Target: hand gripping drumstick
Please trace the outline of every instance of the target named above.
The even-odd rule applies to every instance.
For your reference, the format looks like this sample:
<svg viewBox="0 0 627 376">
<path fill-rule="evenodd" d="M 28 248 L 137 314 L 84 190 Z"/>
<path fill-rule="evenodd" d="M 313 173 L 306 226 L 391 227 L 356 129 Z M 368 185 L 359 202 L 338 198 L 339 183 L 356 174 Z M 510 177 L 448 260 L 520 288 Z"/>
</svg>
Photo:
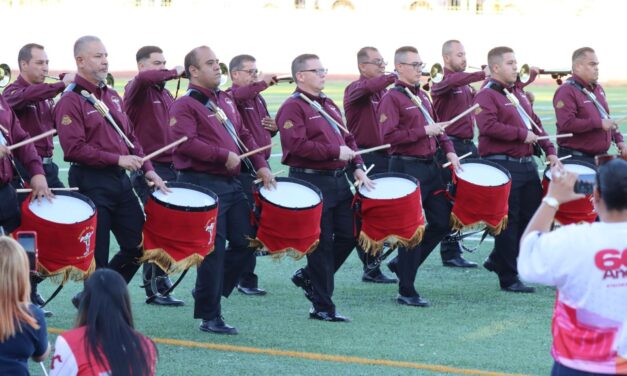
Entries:
<svg viewBox="0 0 627 376">
<path fill-rule="evenodd" d="M 284 172 L 286 170 L 280 170 L 276 172 L 274 172 L 271 174 L 275 177 L 280 174 Z M 262 182 L 262 180 L 260 177 L 259 179 L 255 179 L 253 182 L 253 184 L 257 184 Z"/>
<path fill-rule="evenodd" d="M 536 139 L 539 140 L 552 139 L 563 138 L 572 137 L 573 135 L 573 133 L 567 133 L 567 134 L 549 135 L 544 136 L 540 136 Z"/>
<path fill-rule="evenodd" d="M 157 150 L 142 158 L 142 163 L 143 163 L 168 150 L 188 140 L 188 136 L 184 136 L 178 140 L 167 145 Z"/>
<path fill-rule="evenodd" d="M 386 149 L 391 147 L 391 144 L 384 144 L 386 145 L 382 145 L 366 149 L 360 150 L 356 152 L 355 151 L 355 155 L 359 155 L 375 151 L 383 149 Z"/>
<path fill-rule="evenodd" d="M 459 157 L 458 159 L 461 160 L 471 155 L 472 153 L 473 152 L 469 152 Z M 441 166 L 444 168 L 446 168 L 452 165 L 452 163 L 451 162 L 447 162 Z"/>
<path fill-rule="evenodd" d="M 354 186 L 358 188 L 362 185 L 363 182 L 360 180 L 358 180 L 354 182 Z M 372 165 L 365 170 L 365 175 L 366 175 L 374 168 L 375 164 L 373 163 Z"/>
<path fill-rule="evenodd" d="M 5 134 L 9 135 L 9 132 L 4 126 L 0 125 L 0 130 L 4 132 Z"/>
<path fill-rule="evenodd" d="M 8 150 L 13 150 L 25 145 L 47 137 L 55 134 L 56 130 L 53 129 L 28 139 L 26 139 L 13 145 L 8 146 Z"/>
<path fill-rule="evenodd" d="M 456 122 L 473 111 L 481 106 L 477 103 L 472 106 L 466 110 L 456 116 L 450 120 L 445 122 L 445 123 L 446 124 L 441 127 L 444 129 L 452 124 Z"/>
<path fill-rule="evenodd" d="M 277 144 L 270 144 L 265 146 L 264 146 L 248 152 L 243 154 L 239 155 L 239 159 L 241 160 L 257 153 L 265 150 L 271 148 Z"/>
<path fill-rule="evenodd" d="M 565 156 L 557 159 L 560 161 L 571 158 L 572 156 L 573 155 L 569 155 Z M 545 164 L 546 165 L 550 165 L 551 163 L 550 161 L 546 161 Z"/>
<path fill-rule="evenodd" d="M 67 188 L 48 188 L 52 191 L 79 191 L 79 188 L 77 187 L 71 187 Z M 32 188 L 19 188 L 21 189 L 16 189 L 16 192 L 19 193 L 29 193 L 33 191 Z"/>
<path fill-rule="evenodd" d="M 334 119 L 321 107 L 319 103 L 311 101 L 307 96 L 300 92 L 299 96 L 313 107 L 322 114 L 336 126 L 343 131 L 348 134 L 350 134 L 350 133 L 345 127 L 340 124 Z"/>
</svg>

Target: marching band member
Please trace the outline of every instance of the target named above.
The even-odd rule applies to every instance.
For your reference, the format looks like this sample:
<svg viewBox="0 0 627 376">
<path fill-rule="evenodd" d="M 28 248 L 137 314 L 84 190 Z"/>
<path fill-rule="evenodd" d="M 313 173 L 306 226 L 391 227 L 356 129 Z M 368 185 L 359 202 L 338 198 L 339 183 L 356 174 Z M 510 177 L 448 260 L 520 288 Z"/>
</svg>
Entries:
<svg viewBox="0 0 627 376">
<path fill-rule="evenodd" d="M 78 187 L 80 191 L 94 202 L 97 212 L 95 259 L 97 268 L 107 267 L 118 271 L 129 283 L 139 267 L 139 260 L 142 255 L 142 228 L 144 221 L 144 214 L 126 172 L 142 169 L 147 179 L 153 182 L 158 189 L 167 190 L 165 184 L 154 170 L 150 161 L 142 162 L 143 151 L 133 132 L 129 119 L 123 110 L 121 97 L 104 83 L 108 70 L 108 55 L 104 44 L 96 36 L 83 36 L 74 43 L 74 54 L 78 70 L 74 81 L 65 91 L 54 110 L 54 118 L 65 160 L 71 163 L 68 180 L 71 186 Z M 121 250 L 109 262 L 110 231 L 114 234 Z M 76 307 L 80 303 L 81 293 L 71 300 Z"/>
<path fill-rule="evenodd" d="M 172 142 L 170 131 L 168 111 L 175 99 L 165 87 L 165 81 L 179 78 L 184 72 L 184 67 L 178 66 L 169 70 L 165 69 L 166 61 L 162 50 L 156 46 L 143 46 L 136 52 L 136 59 L 139 72 L 132 80 L 127 83 L 124 94 L 124 109 L 134 128 L 134 132 L 145 153 L 150 153 Z M 170 279 L 160 267 L 153 263 L 143 263 L 143 276 L 144 286 L 147 298 L 145 303 L 169 306 L 181 306 L 185 303 L 169 294 L 163 295 L 172 285 Z M 172 150 L 170 149 L 154 157 L 151 162 L 156 173 L 166 181 L 176 181 L 176 172 L 172 165 Z M 133 186 L 141 201 L 145 206 L 150 190 L 140 170 L 132 172 L 131 179 Z M 151 279 L 154 273 L 157 291 L 152 291 Z"/>
<path fill-rule="evenodd" d="M 505 291 L 529 293 L 534 292 L 533 288 L 525 285 L 519 280 L 516 265 L 520 238 L 528 222 L 540 203 L 542 196 L 542 190 L 536 164 L 533 159 L 533 144 L 538 143 L 545 153 L 551 164 L 559 164 L 553 144 L 547 140 L 538 140 L 539 135 L 546 135 L 543 129 L 536 130 L 528 116 L 540 127 L 540 120 L 533 111 L 527 97 L 523 91 L 521 85 L 517 85 L 517 64 L 513 49 L 507 47 L 495 47 L 488 54 L 488 64 L 491 74 L 490 80 L 476 96 L 475 101 L 482 107 L 474 111 L 479 131 L 479 153 L 482 157 L 499 164 L 511 172 L 512 182 L 508 203 L 508 225 L 495 239 L 494 249 L 484 263 L 484 267 L 498 275 L 501 289 Z M 520 109 L 506 96 L 506 91 L 515 96 L 520 104 Z"/>
<path fill-rule="evenodd" d="M 244 150 L 255 150 L 257 146 L 252 136 L 243 126 L 235 104 L 231 96 L 219 88 L 221 72 L 216 54 L 207 46 L 200 46 L 190 51 L 185 58 L 185 71 L 190 80 L 189 91 L 171 106 L 169 124 L 176 139 L 187 136 L 188 140 L 177 147 L 173 155 L 174 166 L 179 172 L 178 181 L 195 184 L 209 189 L 218 195 L 219 203 L 216 238 L 214 251 L 204 258 L 198 269 L 195 289 L 193 293 L 195 298 L 194 317 L 201 319 L 200 330 L 220 334 L 237 334 L 237 329 L 224 322 L 221 310 L 221 295 L 228 297 L 237 284 L 243 267 L 254 255 L 254 250 L 250 248 L 248 238 L 252 236 L 253 230 L 250 222 L 249 207 L 242 185 L 238 179 L 241 166 L 239 155 Z M 241 163 L 252 163 L 251 170 L 256 169 L 257 176 L 262 179 L 264 186 L 268 188 L 275 183 L 264 156 L 258 152 Z M 229 251 L 224 252 L 227 238 L 229 242 Z"/>
<path fill-rule="evenodd" d="M 487 66 L 484 70 L 472 73 L 466 73 L 466 55 L 464 47 L 459 40 L 449 40 L 442 45 L 442 53 L 444 64 L 442 81 L 433 84 L 431 88 L 431 96 L 433 100 L 433 108 L 437 118 L 441 121 L 450 120 L 468 108 L 472 106 L 475 94 L 475 90 L 469 83 L 483 81 L 490 74 Z M 446 130 L 446 134 L 453 144 L 454 149 L 457 155 L 464 155 L 470 152 L 470 158 L 478 158 L 478 151 L 473 141 L 474 135 L 474 116 L 471 114 L 450 125 Z M 447 236 L 441 241 L 440 250 L 443 265 L 450 267 L 475 268 L 477 264 L 463 258 L 461 246 L 453 237 Z M 443 169 L 445 182 L 451 181 L 451 174 L 449 169 Z M 443 164 L 446 160 L 439 149 L 438 154 L 438 161 Z"/>
<path fill-rule="evenodd" d="M 354 233 L 354 217 L 351 207 L 352 195 L 345 173 L 352 172 L 355 179 L 361 180 L 366 187 L 373 188 L 372 183 L 363 170 L 363 162 L 360 156 L 354 154 L 357 149 L 353 136 L 342 129 L 342 115 L 338 107 L 323 92 L 327 70 L 323 67 L 319 57 L 313 54 L 301 54 L 292 61 L 291 71 L 298 88 L 281 106 L 277 114 L 277 122 L 279 126 L 283 153 L 282 163 L 291 167 L 289 176 L 307 181 L 320 189 L 323 199 L 320 242 L 316 250 L 307 255 L 307 266 L 296 271 L 292 277 L 293 283 L 304 290 L 306 296 L 313 305 L 309 315 L 311 319 L 333 322 L 346 322 L 351 320 L 337 312 L 332 297 L 334 286 L 334 275 L 344 262 L 356 244 Z"/>
<path fill-rule="evenodd" d="M 360 77 L 345 88 L 344 95 L 344 106 L 347 128 L 354 136 L 357 146 L 362 149 L 383 145 L 383 139 L 376 116 L 376 111 L 381 98 L 385 94 L 387 86 L 391 85 L 396 78 L 396 74 L 385 74 L 384 69 L 387 64 L 378 50 L 373 47 L 362 47 L 357 54 L 357 60 Z M 379 267 L 368 270 L 368 256 L 358 245 L 357 252 L 364 266 L 364 271 L 361 281 L 379 283 L 397 283 L 396 279 L 384 275 Z M 370 166 L 374 163 L 374 168 L 370 171 L 371 175 L 388 171 L 389 158 L 387 150 L 380 150 L 362 155 L 365 166 Z"/>
<path fill-rule="evenodd" d="M 391 144 L 390 171 L 409 174 L 419 180 L 423 207 L 428 223 L 421 243 L 414 247 L 400 247 L 396 258 L 387 265 L 399 278 L 399 292 L 396 303 L 412 306 L 425 307 L 429 305 L 428 301 L 419 295 L 414 286 L 417 271 L 419 267 L 443 238 L 451 231 L 449 219 L 452 206 L 444 194 L 445 187 L 442 180 L 441 169 L 435 159 L 436 150 L 438 146 L 443 149 L 455 169 L 460 168 L 459 160 L 450 141 L 444 132 L 442 125 L 433 121 L 435 117 L 428 95 L 419 86 L 422 69 L 424 65 L 415 47 L 405 46 L 396 50 L 394 60 L 398 78 L 395 82 L 395 87 L 384 95 L 377 111 L 383 134 L 383 142 Z M 406 89 L 410 91 L 412 95 L 407 94 Z"/>
<path fill-rule="evenodd" d="M 553 100 L 557 121 L 557 133 L 573 133 L 573 137 L 558 139 L 558 156 L 572 155 L 572 160 L 579 160 L 595 165 L 594 156 L 607 153 L 613 140 L 615 142 L 619 151 L 623 156 L 627 158 L 627 147 L 618 128 L 618 124 L 608 116 L 610 112 L 604 90 L 598 82 L 599 62 L 594 49 L 587 47 L 583 47 L 574 51 L 572 57 L 572 75 L 563 85 L 559 86 L 554 96 Z"/>
<path fill-rule="evenodd" d="M 260 93 L 276 82 L 275 76 L 271 74 L 264 74 L 259 78 L 255 58 L 250 55 L 239 55 L 230 60 L 229 69 L 232 81 L 232 86 L 226 90 L 234 99 L 242 119 L 242 124 L 252 136 L 258 146 L 263 146 L 271 144 L 271 138 L 275 136 L 278 130 L 275 120 L 271 117 L 264 99 Z M 258 287 L 258 277 L 254 272 L 256 264 L 256 258 L 251 258 L 251 263 L 245 266 L 237 286 L 238 290 L 247 295 L 266 295 L 266 290 Z M 255 179 L 254 172 L 249 170 L 246 165 L 242 165 L 239 178 L 251 209 L 254 203 L 253 196 L 253 183 Z M 268 161 L 272 150 L 267 148 L 263 153 L 264 158 Z"/>
</svg>

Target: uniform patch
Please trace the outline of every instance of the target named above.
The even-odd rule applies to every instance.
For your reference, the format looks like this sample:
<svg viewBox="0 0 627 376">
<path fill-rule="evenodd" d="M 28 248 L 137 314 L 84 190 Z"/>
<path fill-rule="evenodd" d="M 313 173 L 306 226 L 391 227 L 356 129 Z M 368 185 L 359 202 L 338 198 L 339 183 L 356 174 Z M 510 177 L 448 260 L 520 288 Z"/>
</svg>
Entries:
<svg viewBox="0 0 627 376">
<path fill-rule="evenodd" d="M 64 125 L 70 125 L 72 122 L 72 120 L 69 115 L 65 115 L 62 117 L 61 124 Z"/>
<path fill-rule="evenodd" d="M 293 127 L 294 125 L 292 121 L 288 120 L 283 124 L 283 128 L 285 129 L 289 129 Z"/>
<path fill-rule="evenodd" d="M 481 107 L 478 107 L 474 112 L 475 115 L 478 115 L 479 114 L 483 111 Z"/>
<path fill-rule="evenodd" d="M 177 119 L 175 117 L 171 117 L 169 121 L 169 125 L 172 126 L 173 126 L 177 123 Z"/>
<path fill-rule="evenodd" d="M 379 121 L 381 123 L 383 123 L 388 119 L 386 115 L 382 113 L 380 116 Z"/>
<path fill-rule="evenodd" d="M 563 108 L 564 106 L 564 102 L 561 100 L 559 100 L 556 104 L 556 108 L 559 109 Z"/>
</svg>

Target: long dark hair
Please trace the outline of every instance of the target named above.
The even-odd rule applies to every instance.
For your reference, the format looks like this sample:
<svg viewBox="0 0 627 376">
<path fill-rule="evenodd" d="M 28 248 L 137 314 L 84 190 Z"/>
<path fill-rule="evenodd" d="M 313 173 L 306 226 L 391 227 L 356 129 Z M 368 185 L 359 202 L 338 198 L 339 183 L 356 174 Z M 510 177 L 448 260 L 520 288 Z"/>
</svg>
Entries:
<svg viewBox="0 0 627 376">
<path fill-rule="evenodd" d="M 126 283 L 120 274 L 112 270 L 103 268 L 99 269 L 90 276 L 86 282 L 79 309 L 77 320 L 77 327 L 86 326 L 86 352 L 93 355 L 98 364 L 109 367 L 112 376 L 130 375 L 135 376 L 147 376 L 152 374 L 153 358 L 150 353 L 155 346 L 140 333 L 134 330 L 133 320 L 130 303 L 130 299 Z"/>
</svg>

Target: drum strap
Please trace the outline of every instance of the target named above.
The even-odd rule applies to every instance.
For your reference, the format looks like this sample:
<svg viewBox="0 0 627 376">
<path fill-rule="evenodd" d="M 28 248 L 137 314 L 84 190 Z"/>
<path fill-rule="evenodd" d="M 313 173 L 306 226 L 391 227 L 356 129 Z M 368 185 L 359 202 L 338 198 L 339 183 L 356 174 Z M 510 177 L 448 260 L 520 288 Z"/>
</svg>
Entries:
<svg viewBox="0 0 627 376">
<path fill-rule="evenodd" d="M 565 81 L 576 88 L 589 98 L 594 104 L 598 111 L 602 119 L 609 119 L 610 117 L 608 113 L 602 105 L 598 101 L 595 95 L 584 87 L 578 82 L 571 78 L 570 78 Z"/>
<path fill-rule="evenodd" d="M 220 107 L 204 94 L 197 90 L 190 89 L 183 95 L 189 96 L 195 99 L 205 106 L 211 113 L 215 114 L 217 118 L 227 131 L 237 146 L 241 154 L 243 154 L 249 151 L 238 136 L 235 128 L 231 121 Z M 247 158 L 243 160 L 250 171 L 256 172 L 256 170 L 253 166 L 251 161 Z"/>
<path fill-rule="evenodd" d="M 518 112 L 520 117 L 523 121 L 528 130 L 532 130 L 532 126 L 530 121 L 529 116 L 522 107 L 521 105 L 513 100 L 511 100 Z M 494 90 L 499 93 L 507 97 L 507 95 L 504 90 L 506 89 L 499 83 L 495 81 L 489 81 L 486 85 L 487 88 Z"/>
<path fill-rule="evenodd" d="M 337 134 L 341 134 L 340 130 L 339 129 L 331 118 L 331 116 L 324 110 L 320 104 L 314 101 L 312 101 L 311 107 L 323 117 L 327 122 L 334 130 Z M 304 99 L 300 98 L 300 93 L 297 92 L 292 95 L 292 98 L 300 99 L 304 101 Z M 321 92 L 320 97 L 321 98 L 326 98 L 326 96 L 322 93 Z"/>
<path fill-rule="evenodd" d="M 14 158 L 12 154 L 9 154 L 8 157 L 12 165 L 13 170 L 15 174 L 19 179 L 20 183 L 23 188 L 28 188 L 28 186 L 19 171 L 15 163 L 15 162 Z M 4 136 L 2 131 L 0 131 L 0 145 L 7 145 L 8 143 L 7 139 Z M 9 136 L 8 133 L 7 136 Z"/>
<path fill-rule="evenodd" d="M 409 94 L 405 92 L 404 87 L 398 85 L 394 87 L 394 90 L 401 92 L 403 94 L 408 97 L 411 101 L 417 105 L 425 119 L 429 125 L 434 124 L 435 122 L 429 113 L 424 106 L 421 99 L 420 99 L 419 95 L 415 95 L 413 99 Z M 414 102 L 414 98 L 418 101 Z"/>
</svg>

